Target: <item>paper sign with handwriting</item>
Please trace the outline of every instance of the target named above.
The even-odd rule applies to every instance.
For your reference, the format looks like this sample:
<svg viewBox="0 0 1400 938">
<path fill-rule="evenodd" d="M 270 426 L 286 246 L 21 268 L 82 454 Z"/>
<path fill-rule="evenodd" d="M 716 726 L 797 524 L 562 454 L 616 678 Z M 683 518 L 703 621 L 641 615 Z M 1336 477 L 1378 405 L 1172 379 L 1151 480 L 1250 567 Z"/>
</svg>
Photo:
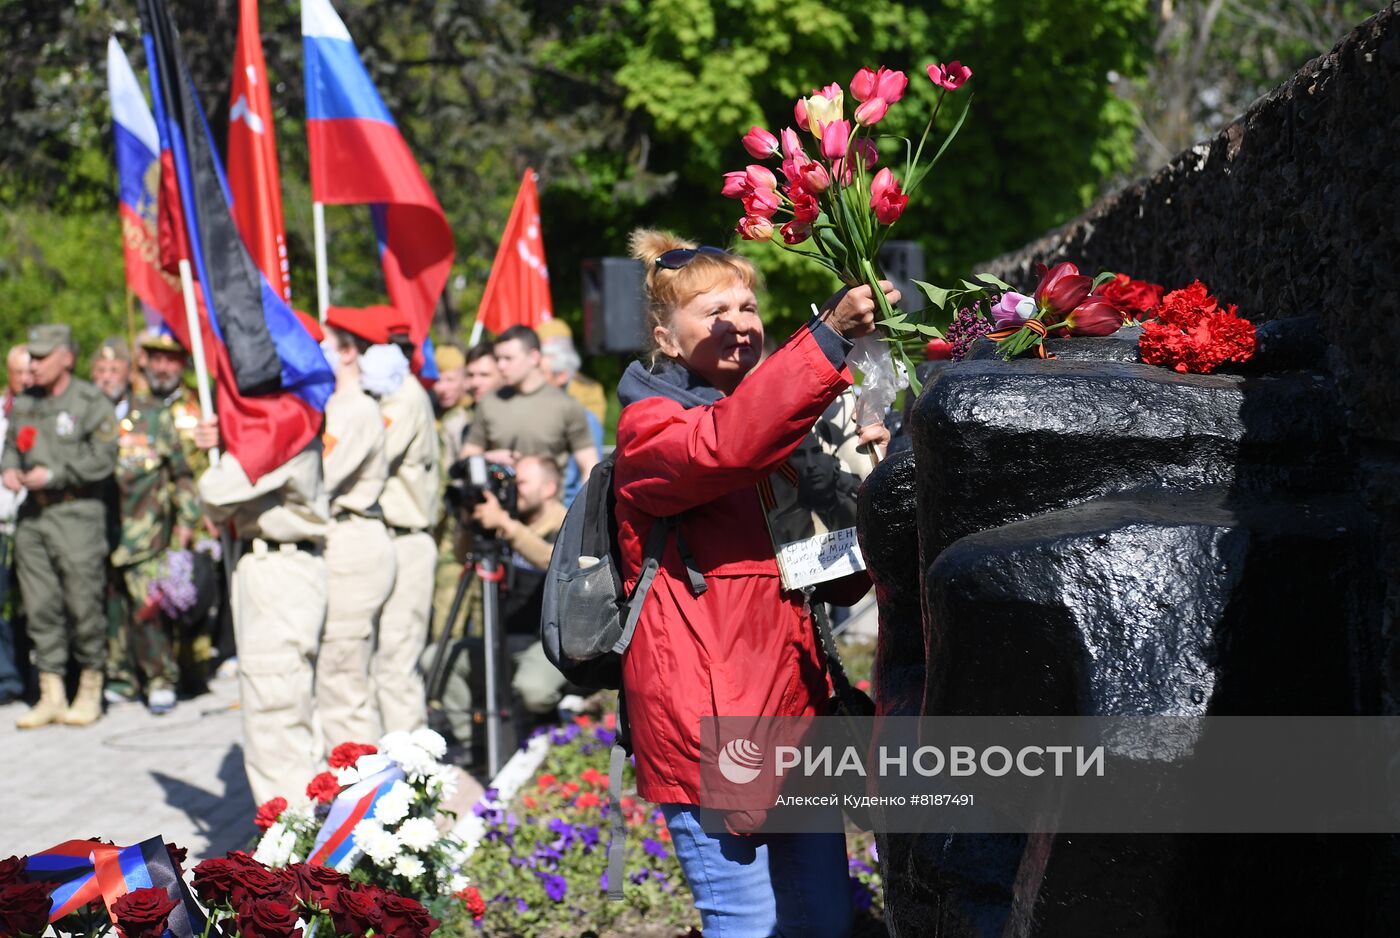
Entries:
<svg viewBox="0 0 1400 938">
<path fill-rule="evenodd" d="M 858 541 L 856 529 L 852 527 L 828 532 L 804 539 L 783 544 L 777 554 L 784 587 L 788 589 L 798 589 L 846 576 L 865 569 L 865 564 Z"/>
</svg>

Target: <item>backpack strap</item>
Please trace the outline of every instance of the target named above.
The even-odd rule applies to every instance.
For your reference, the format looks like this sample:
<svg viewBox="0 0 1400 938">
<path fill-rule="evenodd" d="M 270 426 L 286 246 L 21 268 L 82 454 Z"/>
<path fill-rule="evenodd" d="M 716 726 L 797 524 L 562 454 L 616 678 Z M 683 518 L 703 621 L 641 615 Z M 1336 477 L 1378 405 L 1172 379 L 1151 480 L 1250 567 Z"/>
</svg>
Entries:
<svg viewBox="0 0 1400 938">
<path fill-rule="evenodd" d="M 617 733 L 610 755 L 609 788 L 610 836 L 607 853 L 608 899 L 612 901 L 623 900 L 623 893 L 626 828 L 620 802 L 626 755 L 626 748 L 630 746 L 630 730 L 627 724 L 623 691 L 620 687 L 618 694 Z"/>
<path fill-rule="evenodd" d="M 706 592 L 708 587 L 681 533 L 678 515 L 656 519 L 652 525 L 644 545 L 642 570 L 632 596 L 628 602 L 627 618 L 619 638 L 612 648 L 613 652 L 620 655 L 625 652 L 633 637 L 647 596 L 650 591 L 661 564 L 668 534 L 674 529 L 676 536 L 677 546 L 686 569 L 692 594 L 697 597 Z"/>
</svg>

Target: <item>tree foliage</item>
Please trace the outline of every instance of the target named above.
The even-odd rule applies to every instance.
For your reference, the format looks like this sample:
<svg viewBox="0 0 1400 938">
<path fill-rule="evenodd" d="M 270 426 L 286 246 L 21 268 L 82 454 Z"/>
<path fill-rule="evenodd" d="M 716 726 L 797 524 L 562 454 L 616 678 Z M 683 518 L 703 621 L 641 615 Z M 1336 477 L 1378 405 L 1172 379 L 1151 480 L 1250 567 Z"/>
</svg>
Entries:
<svg viewBox="0 0 1400 938">
<path fill-rule="evenodd" d="M 1142 115 L 1158 107 L 1143 76 L 1159 73 L 1179 46 L 1160 41 L 1164 0 L 558 0 L 335 0 L 378 86 L 445 207 L 457 237 L 458 255 L 439 333 L 470 324 L 522 171 L 537 169 L 556 309 L 569 320 L 579 317 L 578 266 L 583 257 L 624 253 L 628 230 L 640 224 L 669 226 L 709 243 L 730 244 L 738 205 L 718 196 L 721 172 L 750 162 L 738 140 L 751 123 L 775 130 L 792 123 L 792 102 L 818 85 L 848 81 L 859 66 L 881 64 L 910 71 L 909 93 L 885 121 L 891 134 L 909 134 L 920 128 L 934 97 L 923 66 L 956 58 L 973 67 L 970 116 L 956 144 L 915 197 L 896 233 L 925 247 L 930 277 L 954 276 L 1076 214 L 1105 187 L 1139 168 Z M 22 323 L 61 316 L 109 318 L 106 328 L 79 329 L 84 336 L 124 328 L 125 314 L 103 52 L 109 30 L 120 38 L 139 71 L 144 69 L 133 0 L 0 0 L 0 24 L 9 60 L 0 80 L 7 133 L 0 136 L 0 266 L 9 310 L 0 338 L 14 339 Z M 314 287 L 298 4 L 262 3 L 260 16 L 273 90 L 295 298 L 309 309 Z M 238 0 L 169 0 L 216 136 L 223 135 Z M 333 298 L 354 305 L 383 296 L 367 213 L 349 206 L 329 210 Z M 767 274 L 774 331 L 790 326 L 831 286 L 821 273 L 771 248 L 748 246 Z M 1294 68 L 1306 42 L 1293 35 L 1274 41 L 1255 28 L 1253 47 L 1278 49 L 1279 68 Z M 1274 10 L 1308 0 L 1220 0 L 1230 9 Z M 1240 63 L 1242 89 L 1275 81 L 1277 70 L 1250 72 Z M 1319 1 L 1341 20 L 1369 6 Z M 1218 28 L 1246 29 L 1247 15 L 1217 17 Z M 1230 58 L 1212 44 L 1203 73 Z"/>
</svg>

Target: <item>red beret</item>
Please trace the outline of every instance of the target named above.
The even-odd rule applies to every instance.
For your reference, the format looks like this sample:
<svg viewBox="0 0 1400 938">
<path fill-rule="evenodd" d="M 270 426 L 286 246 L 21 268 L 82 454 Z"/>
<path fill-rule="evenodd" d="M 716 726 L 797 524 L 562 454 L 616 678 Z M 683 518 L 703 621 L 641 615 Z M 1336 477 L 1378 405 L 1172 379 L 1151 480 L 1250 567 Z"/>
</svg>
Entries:
<svg viewBox="0 0 1400 938">
<path fill-rule="evenodd" d="M 326 325 L 345 332 L 372 344 L 386 344 L 392 332 L 407 331 L 407 325 L 401 313 L 391 306 L 378 305 L 360 308 L 328 307 Z"/>
</svg>

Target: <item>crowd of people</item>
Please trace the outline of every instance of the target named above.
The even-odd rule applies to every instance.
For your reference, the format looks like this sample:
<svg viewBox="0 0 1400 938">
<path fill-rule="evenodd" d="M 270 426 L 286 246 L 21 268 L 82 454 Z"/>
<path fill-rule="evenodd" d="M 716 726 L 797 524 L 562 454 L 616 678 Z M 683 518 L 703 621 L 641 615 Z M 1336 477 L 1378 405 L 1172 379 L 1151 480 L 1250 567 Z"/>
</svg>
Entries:
<svg viewBox="0 0 1400 938">
<path fill-rule="evenodd" d="M 460 763 L 482 759 L 484 601 L 474 564 L 489 549 L 500 564 L 499 608 L 511 695 L 504 707 L 518 736 L 556 717 L 569 688 L 539 648 L 538 625 L 544 574 L 565 507 L 602 454 L 606 393 L 584 375 L 567 326 L 515 327 L 469 350 L 447 343 L 434 351 L 439 378 L 427 391 L 408 368 L 414 350 L 391 307 L 330 308 L 319 339 L 337 378 L 319 437 L 283 465 L 253 482 L 221 444 L 217 421 L 203 412 L 186 380 L 189 362 L 181 345 L 163 331 L 106 339 L 91 355 L 90 382 L 74 374 L 79 352 L 66 325 L 36 325 L 6 359 L 0 530 L 0 700 L 38 697 L 16 722 L 22 728 L 95 723 L 108 705 L 137 700 L 159 715 L 203 690 L 216 667 L 239 674 L 247 774 L 257 800 L 298 794 L 326 751 L 341 742 L 434 724 L 450 733 Z M 464 467 L 479 456 L 496 484 L 473 486 Z M 452 599 L 466 580 L 454 621 Z"/>
<path fill-rule="evenodd" d="M 104 341 L 92 358 L 91 383 L 72 375 L 77 351 L 66 325 L 36 325 L 7 359 L 3 476 L 5 617 L 0 621 L 0 694 L 23 694 L 32 660 L 38 699 L 17 721 L 22 728 L 95 722 L 107 700 L 142 698 L 153 713 L 166 713 L 222 659 L 237 663 L 245 766 L 255 799 L 298 796 L 335 744 L 436 723 L 457 741 L 460 762 L 482 743 L 482 631 L 500 636 L 516 738 L 568 712 L 571 687 L 542 651 L 540 625 L 545 575 L 570 501 L 603 457 L 607 395 L 584 374 L 566 326 L 509 327 L 487 345 L 436 349 L 437 379 L 428 391 L 409 368 L 416 350 L 393 308 L 332 309 L 314 330 L 336 378 L 320 435 L 281 465 L 254 479 L 220 444 L 219 421 L 201 411 L 184 384 L 185 352 L 167 335 L 143 332 L 132 352 L 120 338 Z M 842 934 L 850 917 L 841 834 L 767 834 L 747 812 L 725 815 L 723 831 L 702 824 L 698 731 L 708 715 L 794 716 L 830 713 L 834 685 L 817 626 L 823 604 L 850 605 L 870 589 L 863 571 L 815 585 L 788 582 L 776 559 L 778 546 L 854 525 L 856 487 L 872 466 L 868 448 L 890 442 L 884 425 L 855 427 L 848 355 L 853 339 L 872 332 L 876 299 L 868 286 L 839 292 L 782 345 L 765 341 L 755 267 L 738 255 L 645 230 L 632 245 L 645 264 L 651 357 L 629 365 L 617 390 L 621 409 L 611 467 L 619 561 L 627 590 L 637 583 L 658 522 L 666 537 L 622 665 L 622 730 L 633 748 L 639 796 L 659 804 L 706 928 L 740 924 L 744 933 Z"/>
</svg>

